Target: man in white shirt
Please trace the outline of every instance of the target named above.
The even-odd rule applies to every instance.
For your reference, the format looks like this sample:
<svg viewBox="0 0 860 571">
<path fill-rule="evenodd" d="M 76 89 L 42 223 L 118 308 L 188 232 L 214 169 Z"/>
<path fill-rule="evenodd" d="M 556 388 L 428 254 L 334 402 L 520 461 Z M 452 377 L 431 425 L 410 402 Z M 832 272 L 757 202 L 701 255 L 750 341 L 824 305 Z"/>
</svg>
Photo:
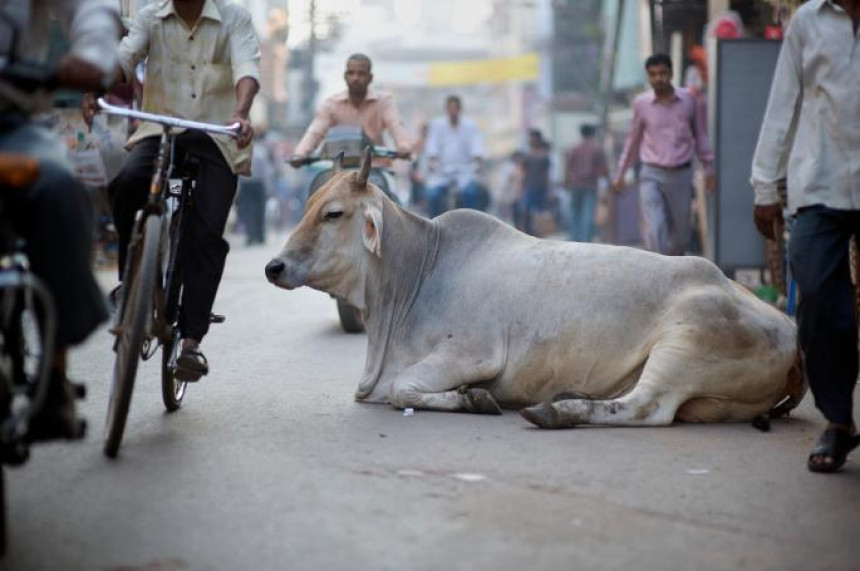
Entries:
<svg viewBox="0 0 860 571">
<path fill-rule="evenodd" d="M 806 369 L 816 405 L 830 423 L 807 461 L 809 470 L 816 472 L 834 472 L 843 465 L 849 452 L 860 443 L 853 419 L 853 394 L 858 372 L 858 335 L 849 265 L 849 240 L 852 235 L 860 239 L 860 0 L 812 0 L 802 6 L 793 17 L 782 46 L 753 163 L 751 182 L 755 190 L 755 223 L 761 233 L 772 240 L 783 216 L 776 185 L 788 175 L 788 212 L 795 217 L 789 246 L 791 268 L 800 289 L 798 320 L 799 341 L 805 355 Z"/>
<path fill-rule="evenodd" d="M 476 179 L 484 153 L 481 133 L 473 120 L 461 117 L 462 104 L 459 97 L 452 95 L 446 99 L 446 116 L 434 119 L 430 124 L 425 151 L 428 162 L 429 173 L 427 183 L 428 216 L 433 218 L 446 210 L 448 188 L 453 184 L 459 193 L 462 207 L 481 209 L 481 189 Z"/>
</svg>

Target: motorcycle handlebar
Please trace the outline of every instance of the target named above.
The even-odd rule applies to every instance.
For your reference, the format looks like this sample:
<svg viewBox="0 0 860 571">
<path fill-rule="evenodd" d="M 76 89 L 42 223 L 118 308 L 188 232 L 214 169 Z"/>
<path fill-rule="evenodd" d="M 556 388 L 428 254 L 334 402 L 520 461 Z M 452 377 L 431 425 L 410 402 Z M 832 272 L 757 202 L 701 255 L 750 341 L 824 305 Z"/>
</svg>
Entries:
<svg viewBox="0 0 860 571">
<path fill-rule="evenodd" d="M 374 158 L 383 158 L 405 160 L 411 160 L 411 153 L 400 152 L 389 148 L 375 146 L 370 149 Z M 332 160 L 331 158 L 319 156 L 308 156 L 306 157 L 292 157 L 286 161 L 296 168 L 310 165 L 325 160 Z"/>
</svg>

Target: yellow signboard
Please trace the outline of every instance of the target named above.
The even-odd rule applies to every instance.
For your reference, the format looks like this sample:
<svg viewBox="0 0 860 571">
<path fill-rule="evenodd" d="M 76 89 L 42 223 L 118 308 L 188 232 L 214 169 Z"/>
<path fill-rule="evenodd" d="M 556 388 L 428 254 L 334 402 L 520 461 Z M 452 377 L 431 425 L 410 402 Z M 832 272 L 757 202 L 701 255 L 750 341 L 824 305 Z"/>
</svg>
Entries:
<svg viewBox="0 0 860 571">
<path fill-rule="evenodd" d="M 538 79 L 539 73 L 539 57 L 537 53 L 529 53 L 521 56 L 509 58 L 498 58 L 477 60 L 440 62 L 430 64 L 428 71 L 428 85 L 435 87 L 458 86 L 485 83 L 500 83 L 510 81 L 534 81 Z"/>
</svg>

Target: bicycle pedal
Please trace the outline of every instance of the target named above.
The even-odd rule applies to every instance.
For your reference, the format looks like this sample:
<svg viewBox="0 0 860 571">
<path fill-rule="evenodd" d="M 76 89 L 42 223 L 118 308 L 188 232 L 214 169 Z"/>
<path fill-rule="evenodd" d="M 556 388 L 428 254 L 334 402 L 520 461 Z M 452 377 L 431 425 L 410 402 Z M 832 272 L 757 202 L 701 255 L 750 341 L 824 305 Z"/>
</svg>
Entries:
<svg viewBox="0 0 860 571">
<path fill-rule="evenodd" d="M 212 313 L 214 314 L 210 314 L 210 323 L 214 324 L 218 324 L 223 323 L 226 321 L 226 317 L 223 315 L 216 314 Z"/>
</svg>

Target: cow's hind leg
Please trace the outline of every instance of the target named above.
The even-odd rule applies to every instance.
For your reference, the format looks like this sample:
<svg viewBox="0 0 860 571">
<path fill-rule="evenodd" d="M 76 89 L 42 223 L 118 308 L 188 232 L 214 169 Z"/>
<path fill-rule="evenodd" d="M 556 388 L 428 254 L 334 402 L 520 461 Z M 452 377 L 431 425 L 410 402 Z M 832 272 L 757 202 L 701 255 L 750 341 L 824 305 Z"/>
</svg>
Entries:
<svg viewBox="0 0 860 571">
<path fill-rule="evenodd" d="M 638 383 L 631 391 L 620 398 L 600 400 L 578 399 L 555 400 L 521 410 L 522 416 L 534 424 L 542 428 L 572 428 L 580 424 L 622 425 L 629 426 L 663 426 L 672 424 L 679 402 L 669 394 L 656 392 L 649 384 Z"/>
</svg>

